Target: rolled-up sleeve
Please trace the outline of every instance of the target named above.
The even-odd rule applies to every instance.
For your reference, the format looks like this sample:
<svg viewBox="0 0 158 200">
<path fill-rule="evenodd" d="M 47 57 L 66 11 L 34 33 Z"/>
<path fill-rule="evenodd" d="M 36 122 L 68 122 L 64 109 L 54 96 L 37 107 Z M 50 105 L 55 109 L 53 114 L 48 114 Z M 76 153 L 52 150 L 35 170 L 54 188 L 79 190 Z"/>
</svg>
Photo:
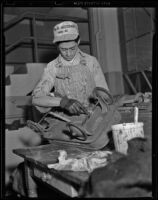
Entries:
<svg viewBox="0 0 158 200">
<path fill-rule="evenodd" d="M 102 87 L 108 90 L 109 90 L 107 83 L 105 79 L 105 77 L 102 70 L 100 65 L 96 58 L 94 56 L 93 58 L 93 67 L 94 79 L 97 87 Z"/>
<path fill-rule="evenodd" d="M 54 86 L 56 70 L 54 66 L 50 64 L 48 64 L 46 68 L 45 68 L 42 76 L 41 79 L 36 86 L 33 91 L 32 96 L 34 98 L 42 97 L 43 96 L 47 96 L 50 92 Z"/>
</svg>

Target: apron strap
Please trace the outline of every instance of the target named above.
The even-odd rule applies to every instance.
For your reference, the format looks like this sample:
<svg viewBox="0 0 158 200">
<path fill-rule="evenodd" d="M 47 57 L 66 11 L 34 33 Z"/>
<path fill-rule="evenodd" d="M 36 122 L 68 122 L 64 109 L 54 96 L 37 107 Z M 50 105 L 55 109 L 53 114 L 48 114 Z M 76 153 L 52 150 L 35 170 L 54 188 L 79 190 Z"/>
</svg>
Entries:
<svg viewBox="0 0 158 200">
<path fill-rule="evenodd" d="M 59 68 L 63 65 L 59 56 L 58 57 L 55 64 L 56 67 Z"/>
<path fill-rule="evenodd" d="M 80 64 L 86 66 L 87 63 L 85 57 L 80 54 Z"/>
</svg>

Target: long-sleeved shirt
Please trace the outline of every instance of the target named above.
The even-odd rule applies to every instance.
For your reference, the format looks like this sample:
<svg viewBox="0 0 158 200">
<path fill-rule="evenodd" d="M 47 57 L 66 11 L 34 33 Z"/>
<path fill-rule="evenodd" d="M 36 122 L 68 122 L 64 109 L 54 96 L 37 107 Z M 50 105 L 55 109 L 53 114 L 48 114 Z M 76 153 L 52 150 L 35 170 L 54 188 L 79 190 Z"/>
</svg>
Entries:
<svg viewBox="0 0 158 200">
<path fill-rule="evenodd" d="M 55 59 L 47 64 L 47 66 L 44 70 L 44 72 L 40 81 L 37 85 L 33 91 L 32 98 L 33 96 L 33 103 L 37 105 L 35 106 L 43 106 L 43 104 L 38 105 L 37 100 L 37 99 L 42 98 L 43 98 L 46 96 L 50 96 L 51 90 L 52 92 L 53 87 L 55 87 L 56 79 L 59 73 L 60 69 L 59 65 L 61 64 L 63 66 L 71 66 L 79 65 L 80 63 L 81 58 L 85 61 L 86 65 L 88 68 L 94 80 L 95 84 L 95 86 L 102 87 L 108 90 L 109 90 L 102 70 L 100 66 L 100 65 L 95 57 L 85 53 L 78 49 L 74 58 L 72 61 L 66 61 L 59 53 L 59 56 Z M 58 106 L 59 102 L 59 99 L 55 98 L 52 97 L 50 105 L 48 101 L 47 106 L 45 104 L 44 107 L 52 107 L 53 102 L 54 102 L 54 106 Z"/>
</svg>

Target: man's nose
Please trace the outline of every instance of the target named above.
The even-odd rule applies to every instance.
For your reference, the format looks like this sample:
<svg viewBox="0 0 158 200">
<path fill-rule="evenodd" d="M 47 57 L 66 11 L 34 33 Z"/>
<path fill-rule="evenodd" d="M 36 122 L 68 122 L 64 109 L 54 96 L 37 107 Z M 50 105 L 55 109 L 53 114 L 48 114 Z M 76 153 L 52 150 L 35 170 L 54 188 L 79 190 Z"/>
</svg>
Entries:
<svg viewBox="0 0 158 200">
<path fill-rule="evenodd" d="M 71 55 L 71 51 L 69 50 L 67 50 L 66 53 L 67 56 L 70 56 Z"/>
</svg>

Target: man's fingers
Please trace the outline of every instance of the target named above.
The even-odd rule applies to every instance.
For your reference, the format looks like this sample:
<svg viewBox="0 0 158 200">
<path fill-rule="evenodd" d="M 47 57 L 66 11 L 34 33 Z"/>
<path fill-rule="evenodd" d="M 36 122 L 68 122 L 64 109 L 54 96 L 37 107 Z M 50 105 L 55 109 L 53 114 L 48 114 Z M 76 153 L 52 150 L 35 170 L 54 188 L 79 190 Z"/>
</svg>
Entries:
<svg viewBox="0 0 158 200">
<path fill-rule="evenodd" d="M 79 102 L 74 102 L 76 103 L 73 103 L 70 109 L 70 112 L 73 114 L 80 114 L 81 113 L 81 109 L 79 104 L 77 103 Z"/>
<path fill-rule="evenodd" d="M 78 106 L 80 112 L 83 113 L 88 114 L 88 112 L 86 108 L 79 102 L 77 102 L 77 106 Z"/>
<path fill-rule="evenodd" d="M 78 112 L 78 111 L 77 107 L 73 104 L 73 106 L 72 104 L 69 110 L 71 114 L 77 114 Z"/>
<path fill-rule="evenodd" d="M 96 98 L 103 102 L 103 103 L 108 104 L 112 104 L 113 102 L 113 98 L 111 94 L 106 90 L 102 88 L 95 88 L 92 93 L 93 98 Z"/>
<path fill-rule="evenodd" d="M 87 109 L 83 106 L 82 105 L 80 102 L 75 102 L 71 107 L 71 113 L 79 114 L 86 113 L 87 114 L 88 113 Z"/>
<path fill-rule="evenodd" d="M 110 98 L 106 95 L 100 95 L 102 94 L 98 95 L 100 94 L 97 95 L 98 97 L 103 103 L 108 104 L 112 104 L 112 99 Z"/>
</svg>

